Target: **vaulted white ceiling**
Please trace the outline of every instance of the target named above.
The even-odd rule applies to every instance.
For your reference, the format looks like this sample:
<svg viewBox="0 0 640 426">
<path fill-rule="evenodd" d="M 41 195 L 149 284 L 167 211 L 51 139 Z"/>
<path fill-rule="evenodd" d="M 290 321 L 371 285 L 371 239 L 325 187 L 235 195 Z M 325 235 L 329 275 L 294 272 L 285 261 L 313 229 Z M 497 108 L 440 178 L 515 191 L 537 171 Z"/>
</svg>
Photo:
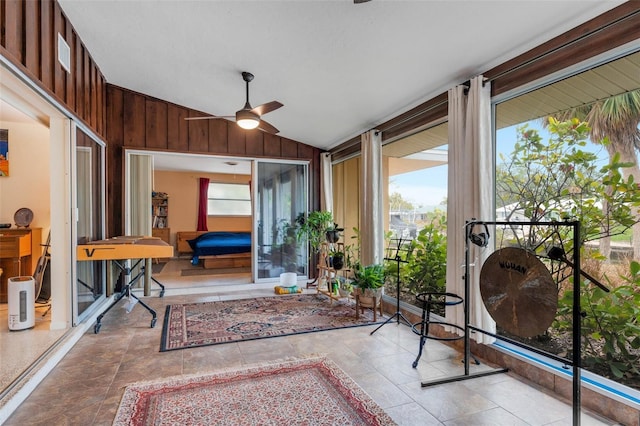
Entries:
<svg viewBox="0 0 640 426">
<path fill-rule="evenodd" d="M 328 149 L 466 80 L 624 2 L 620 1 L 525 1 L 408 1 L 376 0 L 356 5 L 352 0 L 244 1 L 142 1 L 58 0 L 109 83 L 113 84 L 215 115 L 231 115 L 245 104 L 245 88 L 240 71 L 251 71 L 256 77 L 249 87 L 253 107 L 272 100 L 283 102 L 284 107 L 262 117 L 280 130 L 280 135 L 324 149 Z"/>
</svg>

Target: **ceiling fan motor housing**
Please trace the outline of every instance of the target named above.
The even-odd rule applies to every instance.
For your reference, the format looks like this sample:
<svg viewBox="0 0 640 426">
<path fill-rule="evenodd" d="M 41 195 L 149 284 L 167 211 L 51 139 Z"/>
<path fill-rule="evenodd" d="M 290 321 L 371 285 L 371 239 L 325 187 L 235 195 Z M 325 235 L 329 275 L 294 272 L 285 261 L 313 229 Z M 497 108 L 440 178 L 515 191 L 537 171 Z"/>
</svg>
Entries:
<svg viewBox="0 0 640 426">
<path fill-rule="evenodd" d="M 249 109 L 242 109 L 236 112 L 236 121 L 239 126 L 246 129 L 251 129 L 256 128 L 259 124 L 260 120 L 260 116 L 253 112 Z"/>
<path fill-rule="evenodd" d="M 244 71 L 243 73 L 242 71 L 242 76 L 244 81 L 248 83 L 254 79 L 254 75 L 252 73 Z"/>
</svg>

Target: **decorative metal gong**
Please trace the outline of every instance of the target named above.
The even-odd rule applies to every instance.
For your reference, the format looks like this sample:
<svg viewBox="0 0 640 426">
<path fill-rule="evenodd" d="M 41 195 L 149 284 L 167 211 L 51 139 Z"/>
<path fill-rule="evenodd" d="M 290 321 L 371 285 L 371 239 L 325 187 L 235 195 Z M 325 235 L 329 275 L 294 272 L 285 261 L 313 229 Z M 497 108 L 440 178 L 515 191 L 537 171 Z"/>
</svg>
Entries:
<svg viewBox="0 0 640 426">
<path fill-rule="evenodd" d="M 547 267 L 532 253 L 522 248 L 506 247 L 498 250 L 491 254 L 483 264 L 480 275 L 480 288 L 481 296 L 489 313 L 499 327 L 516 336 L 523 337 L 531 337 L 544 333 L 550 326 L 556 315 L 558 300 L 557 287 Z"/>
</svg>

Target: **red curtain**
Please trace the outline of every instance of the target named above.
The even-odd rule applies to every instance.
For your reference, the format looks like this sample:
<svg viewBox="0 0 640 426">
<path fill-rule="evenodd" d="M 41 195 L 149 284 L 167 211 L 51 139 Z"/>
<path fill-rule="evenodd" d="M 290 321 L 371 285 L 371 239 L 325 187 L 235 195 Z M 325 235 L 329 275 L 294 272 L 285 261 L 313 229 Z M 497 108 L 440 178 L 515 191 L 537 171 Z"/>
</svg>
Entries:
<svg viewBox="0 0 640 426">
<path fill-rule="evenodd" d="M 199 202 L 197 222 L 197 231 L 208 231 L 207 220 L 208 189 L 210 180 L 207 178 L 199 178 Z"/>
</svg>

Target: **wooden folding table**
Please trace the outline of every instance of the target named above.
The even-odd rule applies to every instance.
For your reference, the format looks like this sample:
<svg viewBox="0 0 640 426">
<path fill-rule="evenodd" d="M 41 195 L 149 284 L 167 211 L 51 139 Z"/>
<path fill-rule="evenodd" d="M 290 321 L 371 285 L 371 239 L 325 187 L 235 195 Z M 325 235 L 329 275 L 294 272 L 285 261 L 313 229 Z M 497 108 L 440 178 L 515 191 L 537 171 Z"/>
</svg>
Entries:
<svg viewBox="0 0 640 426">
<path fill-rule="evenodd" d="M 155 326 L 157 319 L 157 313 L 137 297 L 131 293 L 131 286 L 145 274 L 144 270 L 135 277 L 131 279 L 131 271 L 141 262 L 153 258 L 173 257 L 173 247 L 157 237 L 125 236 L 121 236 L 103 240 L 94 241 L 77 245 L 77 260 L 82 261 L 113 261 L 123 272 L 127 281 L 123 286 L 111 305 L 97 317 L 94 332 L 98 333 L 101 327 L 101 318 L 125 296 L 134 298 L 152 314 L 151 329 Z M 164 293 L 164 287 L 156 279 L 151 279 L 162 287 L 160 298 Z M 126 266 L 126 261 L 136 261 L 132 267 Z M 147 262 L 147 266 L 142 269 L 147 269 L 151 262 Z"/>
</svg>

